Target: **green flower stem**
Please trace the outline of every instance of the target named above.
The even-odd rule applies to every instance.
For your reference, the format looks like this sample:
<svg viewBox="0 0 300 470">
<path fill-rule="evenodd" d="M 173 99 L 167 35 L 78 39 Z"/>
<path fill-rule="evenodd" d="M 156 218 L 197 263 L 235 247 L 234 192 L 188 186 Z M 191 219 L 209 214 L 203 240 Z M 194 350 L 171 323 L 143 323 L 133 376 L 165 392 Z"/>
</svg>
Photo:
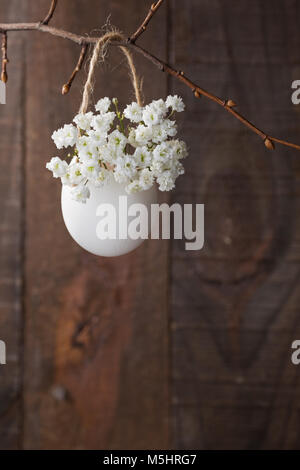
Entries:
<svg viewBox="0 0 300 470">
<path fill-rule="evenodd" d="M 115 97 L 115 99 L 113 99 L 113 103 L 115 107 L 116 111 L 116 114 L 118 119 L 120 123 L 120 131 L 125 135 L 126 135 L 125 131 L 124 120 L 124 116 L 119 110 L 118 105 L 118 101 Z"/>
</svg>

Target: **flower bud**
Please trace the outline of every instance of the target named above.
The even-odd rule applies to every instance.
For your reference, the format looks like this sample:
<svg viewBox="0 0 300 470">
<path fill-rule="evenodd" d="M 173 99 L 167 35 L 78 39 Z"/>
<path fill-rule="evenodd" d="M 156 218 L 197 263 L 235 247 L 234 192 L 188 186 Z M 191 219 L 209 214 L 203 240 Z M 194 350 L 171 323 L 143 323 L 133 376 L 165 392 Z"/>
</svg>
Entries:
<svg viewBox="0 0 300 470">
<path fill-rule="evenodd" d="M 5 83 L 6 83 L 8 79 L 7 73 L 8 72 L 4 71 L 1 73 L 1 81 Z"/>
<path fill-rule="evenodd" d="M 230 98 L 226 103 L 227 106 L 231 108 L 235 107 L 236 106 L 238 105 L 232 100 Z"/>
<path fill-rule="evenodd" d="M 62 95 L 64 95 L 68 93 L 70 89 L 70 85 L 66 84 L 64 84 L 62 88 Z"/>
<path fill-rule="evenodd" d="M 264 142 L 266 147 L 270 150 L 274 150 L 275 148 L 274 143 L 268 138 L 266 138 Z"/>
</svg>

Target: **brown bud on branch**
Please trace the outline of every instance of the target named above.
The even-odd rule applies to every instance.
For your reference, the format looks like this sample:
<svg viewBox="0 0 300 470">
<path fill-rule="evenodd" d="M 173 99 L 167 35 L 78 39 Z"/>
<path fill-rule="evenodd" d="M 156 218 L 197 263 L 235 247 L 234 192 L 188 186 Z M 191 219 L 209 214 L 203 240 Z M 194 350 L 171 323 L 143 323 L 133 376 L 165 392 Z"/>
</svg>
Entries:
<svg viewBox="0 0 300 470">
<path fill-rule="evenodd" d="M 69 91 L 71 86 L 68 82 L 67 84 L 64 84 L 62 88 L 62 95 L 66 95 Z"/>
<path fill-rule="evenodd" d="M 235 102 L 232 100 L 230 99 L 226 101 L 226 105 L 231 108 L 235 107 L 237 106 Z"/>
<path fill-rule="evenodd" d="M 264 141 L 264 143 L 267 149 L 268 148 L 270 150 L 274 150 L 275 148 L 275 146 L 271 139 L 267 137 Z"/>
</svg>

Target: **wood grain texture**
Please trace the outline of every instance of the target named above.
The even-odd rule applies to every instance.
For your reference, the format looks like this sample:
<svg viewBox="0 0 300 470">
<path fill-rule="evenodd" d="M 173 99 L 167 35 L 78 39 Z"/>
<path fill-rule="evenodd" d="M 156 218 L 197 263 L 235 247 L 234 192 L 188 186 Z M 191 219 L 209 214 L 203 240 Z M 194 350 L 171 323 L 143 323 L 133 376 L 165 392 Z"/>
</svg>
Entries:
<svg viewBox="0 0 300 470">
<path fill-rule="evenodd" d="M 174 195 L 174 200 L 184 203 L 205 203 L 205 249 L 200 253 L 185 252 L 182 243 L 174 242 L 172 253 L 172 279 L 173 435 L 175 448 L 226 449 L 299 449 L 299 373 L 290 361 L 292 341 L 300 336 L 298 283 L 300 270 L 299 241 L 299 194 L 296 188 L 299 169 L 299 154 L 278 147 L 275 153 L 267 152 L 256 138 L 203 98 L 199 103 L 183 88 L 181 91 L 189 108 L 181 130 L 192 148 L 187 174 L 182 178 Z M 171 1 L 172 18 L 172 62 L 206 88 L 225 98 L 232 98 L 246 115 L 267 131 L 299 141 L 298 109 L 292 105 L 290 87 L 295 75 L 299 74 L 300 31 L 297 25 L 300 19 L 297 1 L 284 0 L 268 1 L 208 0 L 186 2 L 183 9 L 181 2 Z"/>
<path fill-rule="evenodd" d="M 0 145 L 1 149 L 0 162 L 0 254 L 0 339 L 6 342 L 7 364 L 0 366 L 0 449 L 16 449 L 20 446 L 22 435 L 22 351 L 23 329 L 22 302 L 23 278 L 22 274 L 23 246 L 24 231 L 23 226 L 23 183 L 24 133 L 24 43 L 23 38 L 13 35 L 9 43 L 9 51 L 14 59 L 9 66 L 10 81 L 7 87 L 6 105 L 0 104 Z M 0 10 L 0 16 L 8 21 L 21 20 L 26 14 L 26 5 L 19 5 L 20 1 L 1 1 Z"/>
<path fill-rule="evenodd" d="M 76 80 L 69 95 L 63 98 L 59 92 L 76 63 L 79 49 L 59 39 L 45 37 L 34 33 L 27 36 L 27 74 L 31 77 L 26 86 L 27 157 L 26 170 L 27 185 L 26 212 L 26 347 L 24 448 L 29 449 L 104 449 L 166 448 L 168 443 L 168 370 L 167 316 L 167 244 L 147 242 L 137 252 L 115 259 L 98 258 L 85 252 L 71 240 L 64 226 L 60 210 L 60 188 L 44 168 L 46 162 L 55 151 L 50 138 L 52 131 L 65 122 L 69 122 L 78 109 L 83 80 Z M 147 10 L 145 3 L 131 0 L 125 3 L 93 0 L 86 2 L 69 0 L 59 3 L 54 21 L 57 26 L 83 33 L 102 26 L 111 12 L 110 22 L 129 33 L 135 30 Z M 95 100 L 102 96 L 118 96 L 123 104 L 133 97 L 123 57 L 115 50 L 110 52 L 110 63 L 99 70 L 95 92 Z M 153 68 L 139 59 L 137 63 L 140 71 L 145 77 L 146 98 L 151 99 L 166 94 L 166 79 L 152 79 Z M 161 8 L 161 14 L 153 28 L 152 37 L 143 39 L 164 57 L 166 53 L 166 11 Z M 29 1 L 29 18 L 38 18 L 46 11 L 49 1 L 33 2 Z"/>
<path fill-rule="evenodd" d="M 143 75 L 146 101 L 163 96 L 169 91 L 183 95 L 188 109 L 180 123 L 180 134 L 191 147 L 185 177 L 181 177 L 172 198 L 175 203 L 205 203 L 205 246 L 201 252 L 184 251 L 184 242 L 148 241 L 134 253 L 115 259 L 98 258 L 86 253 L 69 238 L 60 213 L 60 186 L 45 169 L 46 160 L 57 152 L 50 138 L 52 131 L 72 119 L 78 108 L 85 74 L 78 75 L 68 96 L 62 97 L 60 91 L 77 62 L 80 48 L 61 39 L 35 33 L 10 33 L 8 45 L 9 61 L 8 104 L 0 107 L 1 138 L 0 259 L 0 338 L 7 342 L 8 364 L 0 367 L 0 449 L 170 449 L 300 449 L 299 390 L 299 369 L 291 364 L 291 342 L 300 338 L 299 304 L 300 250 L 299 188 L 300 162 L 299 153 L 278 146 L 276 152 L 268 152 L 258 139 L 210 101 L 194 99 L 189 91 L 157 71 L 140 57 L 136 57 L 139 72 Z M 299 108 L 291 103 L 291 82 L 300 77 L 300 13 L 298 0 L 170 0 L 159 10 L 140 43 L 191 76 L 199 85 L 238 103 L 239 109 L 269 134 L 299 142 Z M 99 31 L 107 18 L 126 33 L 134 32 L 151 5 L 149 1 L 69 0 L 59 2 L 52 24 L 80 33 Z M 123 56 L 114 49 L 109 52 L 109 61 L 99 70 L 94 98 L 117 95 L 123 104 L 133 97 Z M 37 20 L 46 14 L 50 0 L 4 0 L 0 6 L 0 18 L 6 21 Z"/>
</svg>

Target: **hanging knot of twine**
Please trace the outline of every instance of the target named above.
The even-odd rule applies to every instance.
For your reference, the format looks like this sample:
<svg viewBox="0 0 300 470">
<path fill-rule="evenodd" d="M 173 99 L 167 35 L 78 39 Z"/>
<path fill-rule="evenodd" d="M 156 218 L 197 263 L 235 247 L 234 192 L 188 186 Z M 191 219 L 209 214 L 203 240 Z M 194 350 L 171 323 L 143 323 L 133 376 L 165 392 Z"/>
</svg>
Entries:
<svg viewBox="0 0 300 470">
<path fill-rule="evenodd" d="M 93 90 L 94 77 L 97 64 L 100 58 L 104 61 L 107 48 L 110 42 L 117 41 L 126 41 L 125 36 L 120 32 L 116 30 L 107 31 L 103 36 L 101 36 L 95 45 L 89 65 L 89 69 L 87 79 L 84 87 L 81 105 L 78 113 L 86 113 L 88 109 L 90 100 Z M 141 107 L 142 103 L 141 91 L 137 74 L 132 55 L 130 51 L 124 46 L 119 46 L 126 58 L 130 71 L 130 77 L 135 94 L 136 101 Z"/>
</svg>

